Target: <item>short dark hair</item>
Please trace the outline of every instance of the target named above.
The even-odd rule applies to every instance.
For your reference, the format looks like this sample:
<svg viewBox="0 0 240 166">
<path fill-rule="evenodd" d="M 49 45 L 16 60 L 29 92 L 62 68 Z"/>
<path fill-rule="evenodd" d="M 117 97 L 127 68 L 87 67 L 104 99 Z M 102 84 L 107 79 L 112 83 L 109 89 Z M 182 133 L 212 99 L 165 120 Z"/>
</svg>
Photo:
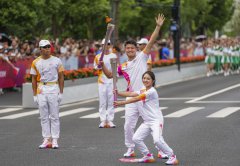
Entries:
<svg viewBox="0 0 240 166">
<path fill-rule="evenodd" d="M 148 74 L 151 78 L 153 81 L 152 87 L 153 86 L 154 87 L 156 82 L 155 75 L 152 71 L 146 71 L 142 76 L 142 80 L 144 76 L 144 75 Z"/>
<path fill-rule="evenodd" d="M 135 46 L 136 48 L 137 46 L 137 45 L 136 41 L 131 39 L 131 40 L 126 41 L 124 45 L 126 48 L 126 45 L 131 44 Z"/>
</svg>

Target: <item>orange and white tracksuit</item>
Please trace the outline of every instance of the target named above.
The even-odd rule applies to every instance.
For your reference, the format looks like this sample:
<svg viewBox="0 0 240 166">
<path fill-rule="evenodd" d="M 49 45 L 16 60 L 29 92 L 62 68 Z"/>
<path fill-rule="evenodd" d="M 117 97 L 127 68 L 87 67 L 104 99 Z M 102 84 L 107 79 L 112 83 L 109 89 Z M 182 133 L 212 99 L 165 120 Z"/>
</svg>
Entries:
<svg viewBox="0 0 240 166">
<path fill-rule="evenodd" d="M 61 61 L 59 58 L 52 56 L 48 59 L 44 59 L 40 56 L 32 62 L 31 71 L 30 69 L 30 74 L 34 75 L 38 75 L 37 76 L 38 85 L 37 90 L 38 106 L 40 114 L 41 121 L 42 133 L 43 138 L 59 138 L 60 130 L 59 111 L 58 94 L 59 96 L 58 74 L 60 72 L 64 71 L 64 69 Z"/>
<path fill-rule="evenodd" d="M 138 52 L 136 57 L 132 61 L 128 61 L 122 64 L 118 67 L 118 75 L 124 77 L 128 84 L 127 91 L 138 91 L 144 86 L 142 82 L 142 76 L 147 70 L 147 62 L 149 59 L 149 55 L 145 54 L 142 50 L 142 52 Z M 137 103 L 133 103 L 125 105 L 125 122 L 124 126 L 125 136 L 125 143 L 126 147 L 130 148 L 134 148 L 135 144 L 132 139 L 134 134 L 134 130 L 136 126 L 138 118 L 139 118 L 139 112 L 141 109 Z"/>
<path fill-rule="evenodd" d="M 101 54 L 97 54 L 94 60 L 94 67 L 95 69 L 99 69 L 98 82 L 99 100 L 99 108 L 100 120 L 101 122 L 108 121 L 108 122 L 111 121 L 111 123 L 114 119 L 114 113 L 113 98 L 114 100 L 113 91 L 113 81 L 112 79 L 108 79 L 101 69 L 98 68 L 99 61 Z M 105 55 L 104 54 L 103 60 L 104 64 L 107 68 L 108 70 L 112 71 L 111 68 L 110 59 L 113 58 L 117 58 L 116 54 L 112 53 L 109 54 Z"/>
<path fill-rule="evenodd" d="M 133 136 L 133 141 L 142 154 L 146 155 L 150 152 L 149 151 L 147 147 L 143 142 L 146 137 L 151 134 L 153 138 L 153 141 L 158 150 L 162 151 L 169 156 L 173 156 L 173 151 L 167 144 L 164 140 L 162 134 L 163 124 L 164 122 L 162 113 L 159 106 L 158 95 L 156 89 L 153 87 L 148 90 L 144 88 L 136 92 L 140 95 L 138 97 L 142 100 L 136 103 L 141 109 L 139 109 L 140 116 L 142 117 L 143 121 L 143 122 L 136 131 L 134 135 Z"/>
</svg>

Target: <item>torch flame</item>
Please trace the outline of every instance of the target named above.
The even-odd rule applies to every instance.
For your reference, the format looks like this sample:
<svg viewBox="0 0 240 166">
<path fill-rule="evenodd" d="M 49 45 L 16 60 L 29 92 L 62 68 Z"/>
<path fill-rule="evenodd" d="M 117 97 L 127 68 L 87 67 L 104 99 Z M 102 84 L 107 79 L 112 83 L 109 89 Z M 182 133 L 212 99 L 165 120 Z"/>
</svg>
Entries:
<svg viewBox="0 0 240 166">
<path fill-rule="evenodd" d="M 113 19 L 108 16 L 106 16 L 105 19 L 106 23 L 110 23 L 112 20 Z"/>
</svg>

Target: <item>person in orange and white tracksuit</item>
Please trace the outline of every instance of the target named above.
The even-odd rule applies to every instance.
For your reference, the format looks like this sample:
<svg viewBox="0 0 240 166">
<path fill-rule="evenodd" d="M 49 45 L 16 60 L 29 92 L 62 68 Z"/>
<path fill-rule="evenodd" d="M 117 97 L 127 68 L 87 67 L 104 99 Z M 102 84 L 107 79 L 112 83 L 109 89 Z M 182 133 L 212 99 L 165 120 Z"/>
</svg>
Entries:
<svg viewBox="0 0 240 166">
<path fill-rule="evenodd" d="M 98 81 L 99 101 L 99 109 L 100 119 L 101 123 L 99 124 L 99 128 L 109 127 L 111 128 L 115 128 L 115 124 L 113 122 L 114 118 L 114 114 L 113 99 L 114 99 L 113 92 L 113 81 L 112 79 L 108 79 L 104 73 L 103 73 L 101 68 L 98 68 L 100 56 L 101 56 L 101 53 L 97 55 L 96 56 L 94 60 L 94 68 L 99 70 Z M 111 70 L 111 66 L 110 61 L 111 58 L 117 58 L 117 55 L 111 52 L 111 48 L 112 48 L 110 40 L 109 39 L 108 44 L 106 50 L 107 50 L 106 53 L 103 58 L 103 61 L 106 67 L 110 70 Z M 102 44 L 103 45 L 105 41 L 103 38 L 101 45 Z"/>
<path fill-rule="evenodd" d="M 59 147 L 58 140 L 60 132 L 59 109 L 59 105 L 62 99 L 63 90 L 64 86 L 64 75 L 63 73 L 64 69 L 62 63 L 60 59 L 56 57 L 51 55 L 50 51 L 51 43 L 47 40 L 40 40 L 39 45 L 41 55 L 32 62 L 30 73 L 32 76 L 32 85 L 34 97 L 34 102 L 37 103 L 39 109 L 42 129 L 43 143 L 38 147 L 41 149 L 53 147 L 51 148 L 56 149 Z"/>
<path fill-rule="evenodd" d="M 155 160 L 153 156 L 149 151 L 149 150 L 143 141 L 148 135 L 152 135 L 155 146 L 165 154 L 168 156 L 168 160 L 166 162 L 167 165 L 176 165 L 179 163 L 173 151 L 164 140 L 162 134 L 163 122 L 164 124 L 163 116 L 159 106 L 158 95 L 157 91 L 154 87 L 156 81 L 154 73 L 150 71 L 146 71 L 142 76 L 142 81 L 144 86 L 141 90 L 132 92 L 119 92 L 115 91 L 115 93 L 123 97 L 133 97 L 128 99 L 125 101 L 115 101 L 114 104 L 115 106 L 119 106 L 132 103 L 136 103 L 140 107 L 139 112 L 143 120 L 143 122 L 133 135 L 133 141 L 137 147 L 144 156 L 138 162 L 148 163 L 149 162 L 154 162 Z M 131 111 L 130 109 L 125 111 Z"/>
<path fill-rule="evenodd" d="M 142 38 L 137 42 L 139 51 L 143 51 L 147 45 L 149 41 L 147 40 L 149 39 L 143 38 Z M 147 61 L 147 71 L 151 71 L 152 69 L 152 61 L 151 54 L 149 54 L 149 57 Z M 168 158 L 167 157 L 167 155 L 162 152 L 162 151 L 158 149 L 157 145 L 156 147 L 159 151 L 158 152 L 158 157 L 164 159 Z"/>
<path fill-rule="evenodd" d="M 159 34 L 159 32 L 163 23 L 165 19 L 164 15 L 163 14 L 159 14 L 156 18 L 156 26 L 147 45 L 146 46 L 143 51 L 137 53 L 137 45 L 136 41 L 132 40 L 130 40 L 126 41 L 124 45 L 125 47 L 125 51 L 128 58 L 128 61 L 118 66 L 118 76 L 123 76 L 127 82 L 127 91 L 131 92 L 135 91 L 139 91 L 143 86 L 143 84 L 141 80 L 142 74 L 147 71 L 147 63 L 151 49 Z M 135 144 L 132 139 L 133 137 L 135 127 L 136 127 L 139 116 L 139 112 L 142 108 L 136 103 L 125 104 L 125 122 L 124 126 L 125 144 L 127 148 L 127 152 L 122 155 L 125 157 L 135 157 L 136 155 L 134 151 Z M 110 71 L 106 68 L 104 63 L 102 63 L 102 69 L 104 73 L 108 78 L 112 78 L 113 76 L 112 72 Z"/>
</svg>

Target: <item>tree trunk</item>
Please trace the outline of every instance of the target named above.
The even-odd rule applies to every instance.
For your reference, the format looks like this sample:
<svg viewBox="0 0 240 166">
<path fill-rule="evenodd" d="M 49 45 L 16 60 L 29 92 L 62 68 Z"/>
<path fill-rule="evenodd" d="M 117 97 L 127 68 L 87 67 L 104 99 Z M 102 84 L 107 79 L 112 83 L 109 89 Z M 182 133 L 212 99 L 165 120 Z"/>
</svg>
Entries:
<svg viewBox="0 0 240 166">
<path fill-rule="evenodd" d="M 119 39 L 119 33 L 118 28 L 119 30 L 119 6 L 120 0 L 115 0 L 115 21 L 114 19 L 115 23 L 114 38 L 115 41 L 114 42 Z"/>
<path fill-rule="evenodd" d="M 94 30 L 93 24 L 91 19 L 90 19 L 87 24 L 87 28 L 88 26 L 87 31 L 87 35 L 88 39 L 91 39 L 89 40 L 93 39 L 93 30 L 94 32 L 93 28 Z"/>
<path fill-rule="evenodd" d="M 55 40 L 58 36 L 57 27 L 56 15 L 53 14 L 52 17 L 52 33 Z"/>
</svg>

